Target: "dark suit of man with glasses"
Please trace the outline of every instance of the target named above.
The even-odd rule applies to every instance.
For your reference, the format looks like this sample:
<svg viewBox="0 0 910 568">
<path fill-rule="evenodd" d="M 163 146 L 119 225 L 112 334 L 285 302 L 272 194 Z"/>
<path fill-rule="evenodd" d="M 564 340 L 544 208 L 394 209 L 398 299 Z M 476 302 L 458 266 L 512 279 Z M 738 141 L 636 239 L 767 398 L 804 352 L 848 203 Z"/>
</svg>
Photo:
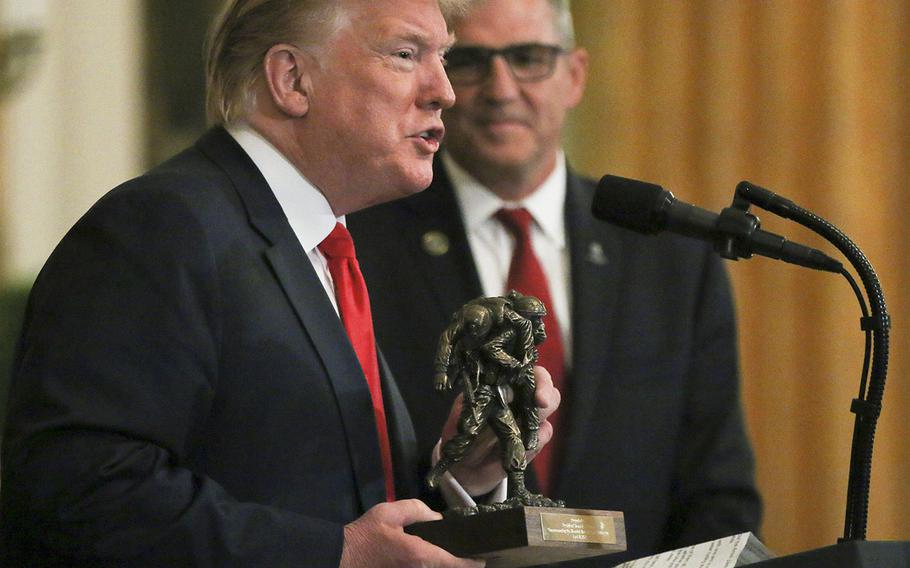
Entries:
<svg viewBox="0 0 910 568">
<path fill-rule="evenodd" d="M 600 565 L 759 528 L 761 507 L 754 481 L 752 451 L 745 432 L 740 397 L 735 323 L 729 283 L 718 258 L 704 245 L 676 236 L 645 237 L 595 221 L 589 213 L 595 182 L 576 174 L 567 163 L 559 142 L 567 111 L 580 102 L 586 82 L 587 53 L 574 45 L 568 2 L 555 0 L 490 0 L 481 4 L 455 27 L 457 43 L 447 56 L 447 72 L 456 93 L 456 105 L 442 114 L 447 131 L 444 151 L 436 159 L 433 185 L 422 194 L 360 212 L 350 218 L 373 301 L 378 336 L 415 421 L 421 455 L 429 454 L 450 401 L 432 393 L 434 344 L 454 310 L 479 295 L 503 295 L 514 282 L 515 257 L 532 252 L 549 294 L 546 346 L 557 335 L 559 363 L 548 367 L 562 395 L 549 456 L 542 455 L 527 469 L 547 495 L 573 506 L 625 511 L 629 553 L 591 562 Z"/>
</svg>

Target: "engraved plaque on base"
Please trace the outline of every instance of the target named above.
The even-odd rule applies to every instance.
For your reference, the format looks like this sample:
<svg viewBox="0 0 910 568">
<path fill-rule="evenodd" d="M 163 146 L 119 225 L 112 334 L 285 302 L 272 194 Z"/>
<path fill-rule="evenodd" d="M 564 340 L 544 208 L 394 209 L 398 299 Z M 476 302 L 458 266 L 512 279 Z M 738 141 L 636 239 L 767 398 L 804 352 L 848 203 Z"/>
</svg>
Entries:
<svg viewBox="0 0 910 568">
<path fill-rule="evenodd" d="M 624 518 L 621 512 L 585 509 L 526 506 L 466 516 L 449 516 L 441 520 L 419 523 L 408 526 L 405 530 L 445 549 L 456 556 L 487 559 L 487 568 L 526 567 L 603 555 L 624 551 L 626 547 Z"/>
</svg>

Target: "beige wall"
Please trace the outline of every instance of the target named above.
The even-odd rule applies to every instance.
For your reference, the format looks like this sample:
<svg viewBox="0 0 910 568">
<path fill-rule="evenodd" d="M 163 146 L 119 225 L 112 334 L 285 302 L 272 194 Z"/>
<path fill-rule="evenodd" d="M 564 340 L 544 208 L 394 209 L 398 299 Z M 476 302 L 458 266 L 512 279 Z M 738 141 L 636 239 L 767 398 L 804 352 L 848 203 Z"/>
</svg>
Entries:
<svg viewBox="0 0 910 568">
<path fill-rule="evenodd" d="M 869 539 L 910 539 L 910 447 L 910 385 L 907 378 L 907 244 L 910 229 L 904 215 L 910 200 L 910 98 L 907 94 L 910 53 L 910 2 L 894 0 L 573 0 L 579 40 L 592 54 L 591 82 L 583 106 L 575 113 L 568 145 L 572 162 L 595 177 L 608 172 L 660 183 L 685 200 L 716 211 L 730 205 L 736 183 L 745 178 L 786 196 L 833 222 L 859 245 L 878 272 L 895 326 L 891 335 L 891 365 L 874 455 Z M 749 425 L 757 449 L 759 482 L 767 501 L 763 538 L 777 552 L 792 552 L 832 544 L 842 535 L 852 418 L 848 407 L 858 391 L 863 348 L 858 305 L 845 279 L 762 259 L 729 263 L 740 312 L 743 379 Z M 764 228 L 835 253 L 823 240 L 788 222 L 760 212 Z"/>
<path fill-rule="evenodd" d="M 0 101 L 0 149 L 0 230 L 2 246 L 0 273 L 4 280 L 30 281 L 64 233 L 101 193 L 141 171 L 143 142 L 142 71 L 143 66 L 141 0 L 30 0 L 6 0 L 1 12 L 7 23 L 19 13 L 28 12 L 30 22 L 37 22 L 43 30 L 42 49 L 18 89 Z M 43 4 L 43 9 L 34 9 L 33 1 Z"/>
</svg>

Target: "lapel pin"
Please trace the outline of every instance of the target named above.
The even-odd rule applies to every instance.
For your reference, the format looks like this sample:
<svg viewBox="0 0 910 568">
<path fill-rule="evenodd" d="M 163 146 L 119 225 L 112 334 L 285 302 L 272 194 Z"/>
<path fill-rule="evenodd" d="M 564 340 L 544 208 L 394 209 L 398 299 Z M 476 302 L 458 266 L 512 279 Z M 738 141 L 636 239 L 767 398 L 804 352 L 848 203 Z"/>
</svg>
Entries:
<svg viewBox="0 0 910 568">
<path fill-rule="evenodd" d="M 450 245 L 449 239 L 443 232 L 432 230 L 423 234 L 421 241 L 425 252 L 432 256 L 441 256 L 445 254 L 449 251 Z"/>
<path fill-rule="evenodd" d="M 608 259 L 603 249 L 602 245 L 598 242 L 589 242 L 587 250 L 587 260 L 592 263 L 599 266 L 604 266 L 608 264 Z"/>
</svg>

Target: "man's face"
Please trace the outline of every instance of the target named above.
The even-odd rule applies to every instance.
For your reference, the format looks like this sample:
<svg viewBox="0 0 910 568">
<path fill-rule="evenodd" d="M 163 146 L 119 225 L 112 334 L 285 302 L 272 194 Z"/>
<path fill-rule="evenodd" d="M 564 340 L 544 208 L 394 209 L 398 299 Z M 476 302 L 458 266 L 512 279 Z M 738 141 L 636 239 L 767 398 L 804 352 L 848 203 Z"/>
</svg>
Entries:
<svg viewBox="0 0 910 568">
<path fill-rule="evenodd" d="M 533 331 L 534 343 L 538 345 L 544 342 L 547 338 L 544 321 L 538 317 L 533 319 Z"/>
<path fill-rule="evenodd" d="M 313 180 L 326 194 L 338 214 L 350 212 L 370 205 L 417 192 L 427 187 L 432 180 L 432 160 L 443 136 L 442 109 L 452 106 L 454 96 L 444 70 L 443 56 L 452 41 L 436 0 L 343 0 L 349 21 L 327 44 L 320 58 L 321 68 L 312 73 L 309 97 L 309 111 L 303 119 L 309 132 L 319 132 L 318 173 Z"/>
<path fill-rule="evenodd" d="M 552 171 L 560 141 L 560 133 L 567 111 L 580 101 L 584 88 L 587 56 L 583 50 L 574 50 L 558 57 L 552 76 L 536 81 L 517 81 L 503 56 L 492 57 L 488 74 L 476 84 L 459 84 L 453 72 L 453 85 L 456 96 L 456 105 L 444 114 L 447 131 L 446 147 L 459 164 L 483 181 L 491 175 L 514 175 L 534 178 L 538 183 Z M 547 0 L 489 0 L 471 13 L 455 30 L 458 47 L 501 48 L 523 44 L 560 45 L 552 11 Z"/>
</svg>

